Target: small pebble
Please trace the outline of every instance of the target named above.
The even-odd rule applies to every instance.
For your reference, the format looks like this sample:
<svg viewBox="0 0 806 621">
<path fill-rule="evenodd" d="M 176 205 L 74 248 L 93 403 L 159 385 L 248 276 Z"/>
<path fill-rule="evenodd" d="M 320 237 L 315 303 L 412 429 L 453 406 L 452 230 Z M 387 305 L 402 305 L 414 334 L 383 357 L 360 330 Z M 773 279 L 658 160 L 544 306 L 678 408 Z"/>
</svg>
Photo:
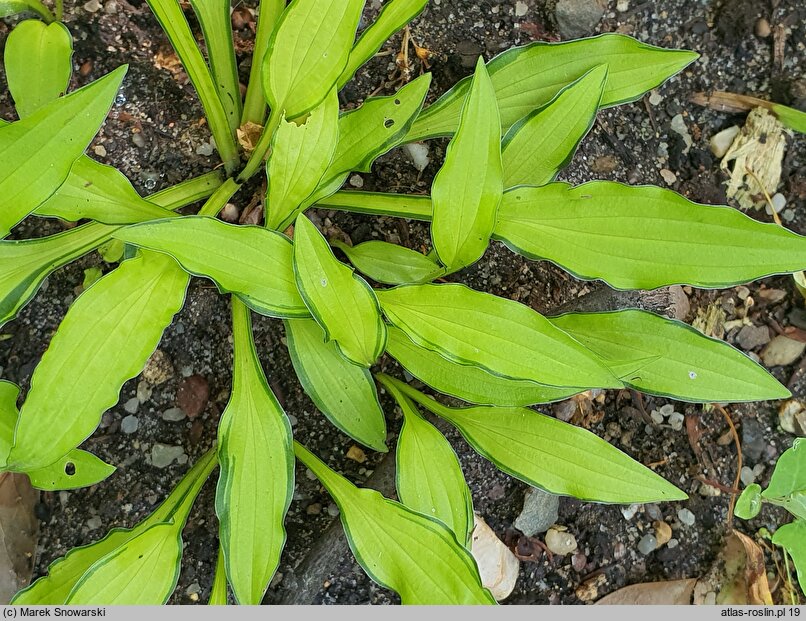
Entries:
<svg viewBox="0 0 806 621">
<path fill-rule="evenodd" d="M 136 416 L 130 415 L 123 418 L 121 422 L 121 431 L 125 434 L 133 434 L 138 430 L 139 426 L 139 420 Z"/>
<path fill-rule="evenodd" d="M 416 142 L 404 145 L 404 149 L 411 160 L 415 168 L 418 172 L 422 172 L 427 167 L 430 162 L 429 151 L 429 147 L 426 143 Z"/>
<path fill-rule="evenodd" d="M 182 446 L 173 446 L 160 443 L 153 444 L 151 452 L 151 462 L 154 467 L 162 469 L 167 467 L 175 461 L 181 464 L 187 462 L 187 457 Z"/>
<path fill-rule="evenodd" d="M 787 201 L 785 196 L 780 193 L 776 193 L 771 197 L 771 201 L 776 213 L 780 213 L 786 207 Z"/>
<path fill-rule="evenodd" d="M 353 174 L 349 179 L 349 183 L 352 187 L 359 188 L 357 189 L 363 188 L 364 184 L 364 180 L 361 176 L 357 174 Z"/>
<path fill-rule="evenodd" d="M 147 402 L 151 397 L 153 392 L 147 381 L 144 380 L 139 382 L 137 387 L 136 394 L 138 400 L 142 403 Z"/>
<path fill-rule="evenodd" d="M 669 417 L 669 423 L 673 430 L 678 431 L 682 430 L 683 424 L 685 418 L 683 414 L 677 412 L 673 412 Z"/>
<path fill-rule="evenodd" d="M 650 534 L 645 534 L 639 542 L 637 547 L 639 552 L 644 555 L 647 555 L 654 551 L 658 546 L 657 540 L 655 536 Z"/>
<path fill-rule="evenodd" d="M 662 414 L 667 417 L 674 413 L 674 406 L 671 404 L 664 404 L 660 409 L 661 414 Z"/>
<path fill-rule="evenodd" d="M 659 425 L 663 423 L 664 419 L 663 415 L 659 411 L 655 410 L 653 410 L 650 415 L 650 416 L 655 424 Z"/>
<path fill-rule="evenodd" d="M 656 106 L 660 104 L 663 100 L 663 98 L 660 94 L 655 91 L 653 91 L 650 95 L 649 99 L 649 103 L 654 106 Z"/>
<path fill-rule="evenodd" d="M 671 549 L 675 548 L 679 545 L 679 541 L 677 539 L 673 538 L 672 537 L 667 544 L 667 548 Z"/>
<path fill-rule="evenodd" d="M 668 169 L 660 169 L 660 174 L 663 179 L 667 185 L 673 185 L 677 180 L 675 173 Z"/>
<path fill-rule="evenodd" d="M 550 528 L 546 534 L 545 541 L 547 547 L 553 554 L 564 555 L 574 552 L 577 548 L 577 542 L 573 534 L 569 532 L 559 530 L 555 528 Z"/>
<path fill-rule="evenodd" d="M 571 561 L 572 566 L 576 572 L 582 572 L 585 568 L 587 564 L 587 557 L 581 552 L 578 551 L 573 554 Z"/>
<path fill-rule="evenodd" d="M 615 560 L 619 560 L 625 556 L 627 551 L 625 544 L 621 542 L 615 544 L 613 551 L 613 556 Z"/>
<path fill-rule="evenodd" d="M 528 11 L 528 7 L 526 3 L 521 0 L 517 0 L 515 4 L 514 12 L 516 17 L 522 17 L 526 15 Z"/>
<path fill-rule="evenodd" d="M 100 157 L 104 157 L 107 155 L 107 151 L 103 145 L 96 145 L 93 150 L 96 155 Z"/>
<path fill-rule="evenodd" d="M 114 0 L 109 0 L 104 6 L 104 11 L 108 14 L 116 14 L 118 10 L 118 3 Z"/>
<path fill-rule="evenodd" d="M 206 157 L 208 157 L 212 155 L 214 151 L 213 145 L 209 142 L 205 142 L 200 145 L 196 148 L 196 154 Z"/>
<path fill-rule="evenodd" d="M 316 475 L 309 469 L 305 469 L 305 475 L 308 479 L 313 481 L 317 480 L 317 479 Z"/>
<path fill-rule="evenodd" d="M 322 505 L 319 503 L 311 503 L 306 509 L 306 513 L 309 515 L 319 515 L 322 510 Z"/>
<path fill-rule="evenodd" d="M 630 9 L 629 8 L 630 3 L 629 0 L 619 0 L 617 1 L 616 10 L 619 12 L 625 12 Z"/>
<path fill-rule="evenodd" d="M 163 420 L 169 422 L 178 422 L 184 420 L 186 416 L 185 412 L 181 408 L 171 408 L 163 412 L 162 417 Z"/>
<path fill-rule="evenodd" d="M 695 525 L 696 517 L 688 508 L 683 508 L 677 511 L 677 516 L 680 522 L 685 525 L 690 526 Z"/>
<path fill-rule="evenodd" d="M 335 517 L 339 515 L 340 512 L 338 506 L 334 503 L 330 503 L 327 508 L 327 512 L 331 517 Z"/>
<path fill-rule="evenodd" d="M 760 38 L 766 38 L 770 36 L 771 32 L 771 27 L 767 19 L 762 17 L 756 21 L 754 29 L 755 34 Z"/>
<path fill-rule="evenodd" d="M 123 407 L 126 412 L 130 414 L 135 414 L 139 408 L 140 402 L 136 397 L 127 400 Z"/>
<path fill-rule="evenodd" d="M 716 157 L 721 159 L 727 152 L 733 142 L 735 137 L 739 134 L 740 130 L 739 126 L 731 126 L 711 137 L 710 142 L 710 147 L 712 152 Z"/>
<path fill-rule="evenodd" d="M 633 504 L 628 506 L 624 506 L 620 508 L 622 514 L 626 520 L 630 520 L 634 517 L 638 510 L 640 505 Z"/>
<path fill-rule="evenodd" d="M 95 516 L 87 520 L 86 525 L 90 530 L 96 530 L 102 527 L 103 523 L 100 517 Z"/>
<path fill-rule="evenodd" d="M 670 541 L 672 536 L 672 529 L 665 521 L 657 520 L 653 524 L 653 529 L 654 527 L 657 547 L 661 547 Z"/>
<path fill-rule="evenodd" d="M 650 519 L 658 521 L 663 519 L 663 515 L 660 508 L 657 504 L 652 503 L 645 506 L 645 513 Z"/>
<path fill-rule="evenodd" d="M 133 144 L 139 148 L 142 148 L 146 146 L 146 142 L 141 132 L 136 132 L 132 134 L 132 140 Z"/>
<path fill-rule="evenodd" d="M 95 13 L 101 9 L 101 4 L 96 0 L 90 0 L 84 4 L 83 7 L 84 10 L 91 13 Z"/>
</svg>

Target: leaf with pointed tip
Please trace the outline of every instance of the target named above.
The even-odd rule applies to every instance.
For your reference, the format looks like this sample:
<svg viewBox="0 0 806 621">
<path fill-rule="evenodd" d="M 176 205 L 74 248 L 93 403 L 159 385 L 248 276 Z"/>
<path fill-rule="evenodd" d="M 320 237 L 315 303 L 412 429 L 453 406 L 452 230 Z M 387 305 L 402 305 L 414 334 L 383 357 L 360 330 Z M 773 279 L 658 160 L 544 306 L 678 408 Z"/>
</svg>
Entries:
<svg viewBox="0 0 806 621">
<path fill-rule="evenodd" d="M 115 168 L 101 164 L 87 157 L 81 157 L 74 164 L 66 181 L 52 196 L 36 209 L 36 215 L 50 217 L 55 217 L 74 222 L 84 219 L 90 219 L 100 223 L 113 225 L 130 224 L 169 217 L 172 212 L 143 198 L 138 194 L 126 177 Z"/>
<path fill-rule="evenodd" d="M 239 226 L 228 224 L 214 218 L 201 216 L 188 216 L 143 223 L 115 231 L 114 236 L 128 243 L 152 250 L 168 254 L 177 260 L 189 273 L 212 279 L 222 291 L 234 293 L 255 312 L 276 317 L 302 317 L 310 315 L 295 285 L 292 263 L 293 248 L 289 239 L 280 233 L 255 226 Z"/>
<path fill-rule="evenodd" d="M 367 369 L 352 363 L 340 353 L 335 343 L 325 341 L 325 332 L 313 319 L 294 319 L 285 321 L 288 349 L 295 372 L 303 388 L 320 411 L 340 430 L 359 442 L 379 452 L 386 452 L 386 421 L 378 400 L 377 392 L 371 375 Z"/>
<path fill-rule="evenodd" d="M 300 444 L 295 442 L 296 457 L 315 474 L 337 503 L 350 548 L 361 566 L 375 582 L 398 593 L 404 605 L 448 605 L 495 604 L 495 600 L 481 584 L 476 564 L 469 552 L 458 543 L 454 535 L 443 523 L 413 511 L 398 503 L 387 499 L 374 490 L 358 488 L 328 467 Z"/>
<path fill-rule="evenodd" d="M 303 214 L 296 219 L 294 246 L 294 269 L 298 289 L 308 309 L 325 332 L 328 341 L 335 341 L 341 353 L 356 364 L 369 368 L 383 352 L 386 339 L 386 331 L 375 294 L 368 284 L 350 268 L 337 260 L 324 237 Z"/>
<path fill-rule="evenodd" d="M 5 461 L 13 444 L 13 435 L 18 416 L 17 400 L 19 396 L 20 388 L 15 384 L 5 380 L 0 380 L 0 460 Z"/>
<path fill-rule="evenodd" d="M 552 323 L 597 354 L 609 365 L 611 361 L 623 364 L 632 361 L 640 362 L 635 371 L 622 376 L 625 384 L 639 391 L 692 402 L 739 402 L 787 398 L 790 392 L 762 367 L 744 354 L 726 343 L 705 336 L 689 325 L 640 310 L 627 310 L 615 312 L 567 314 L 551 319 Z"/>
<path fill-rule="evenodd" d="M 361 34 L 350 54 L 348 63 L 337 82 L 340 90 L 355 74 L 361 66 L 371 59 L 381 48 L 388 39 L 421 13 L 427 4 L 429 0 L 389 0 L 383 6 L 378 16 Z"/>
<path fill-rule="evenodd" d="M 796 438 L 792 447 L 786 450 L 780 457 L 777 462 L 768 486 L 761 494 L 763 498 L 784 507 L 792 514 L 806 521 L 806 459 L 803 458 L 806 451 L 806 439 Z"/>
<path fill-rule="evenodd" d="M 444 274 L 445 269 L 429 257 L 409 248 L 381 241 L 371 241 L 362 243 L 356 246 L 349 246 L 335 239 L 331 244 L 344 252 L 356 268 L 369 278 L 377 282 L 388 284 L 418 284 L 431 281 Z"/>
<path fill-rule="evenodd" d="M 432 216 L 432 208 L 430 196 L 422 195 L 395 194 L 371 192 L 345 191 L 339 191 L 318 202 L 317 207 L 374 215 L 380 215 L 424 221 L 430 221 Z"/>
<path fill-rule="evenodd" d="M 40 578 L 15 596 L 13 603 L 19 605 L 58 605 L 65 604 L 69 595 L 79 581 L 96 563 L 123 546 L 132 539 L 155 525 L 173 520 L 175 524 L 184 524 L 195 499 L 217 462 L 215 449 L 211 449 L 193 466 L 162 504 L 144 520 L 131 529 L 112 529 L 103 539 L 88 545 L 75 548 L 49 565 L 47 575 Z M 160 601 L 149 601 L 155 604 L 165 603 Z"/>
<path fill-rule="evenodd" d="M 9 90 L 12 96 L 18 116 L 22 119 L 64 94 L 67 90 L 72 72 L 72 55 L 73 51 L 72 38 L 67 28 L 60 22 L 45 24 L 39 20 L 24 20 L 13 28 L 6 41 L 4 56 L 4 65 Z"/>
<path fill-rule="evenodd" d="M 104 480 L 113 474 L 117 469 L 91 453 L 78 449 L 73 449 L 64 457 L 50 465 L 43 468 L 27 472 L 33 486 L 38 489 L 50 491 L 75 489 L 94 485 Z"/>
<path fill-rule="evenodd" d="M 448 408 L 405 384 L 397 383 L 403 392 L 422 406 L 454 425 L 473 448 L 503 471 L 529 484 L 559 495 L 567 495 L 586 500 L 609 503 L 636 503 L 687 499 L 686 494 L 641 464 L 589 431 L 525 408 L 480 406 L 464 408 Z"/>
<path fill-rule="evenodd" d="M 484 405 L 521 406 L 557 401 L 575 395 L 579 390 L 549 387 L 526 380 L 511 379 L 495 375 L 480 367 L 460 364 L 450 360 L 431 350 L 417 345 L 401 330 L 393 326 L 388 326 L 387 353 L 397 360 L 406 371 L 440 393 L 447 394 L 471 403 Z"/>
<path fill-rule="evenodd" d="M 806 591 L 806 519 L 798 519 L 793 522 L 779 527 L 773 536 L 772 543 L 781 546 L 786 549 L 792 559 L 796 569 L 801 590 Z"/>
<path fill-rule="evenodd" d="M 673 284 L 688 284 L 699 287 L 726 287 L 774 274 L 798 271 L 806 267 L 806 239 L 777 225 L 760 223 L 732 208 L 696 204 L 669 190 L 651 186 L 632 187 L 612 182 L 590 182 L 575 188 L 558 182 L 540 188 L 522 187 L 506 191 L 500 208 L 494 235 L 514 251 L 534 259 L 549 259 L 582 278 L 599 278 L 618 289 L 650 289 Z"/>
<path fill-rule="evenodd" d="M 502 148 L 504 187 L 509 188 L 520 185 L 540 186 L 552 181 L 560 170 L 570 162 L 579 144 L 593 125 L 607 80 L 607 65 L 598 65 L 561 91 L 547 104 L 534 111 L 513 125 L 503 139 Z"/>
<path fill-rule="evenodd" d="M 294 119 L 307 113 L 319 104 L 333 88 L 346 65 L 355 39 L 355 35 L 365 0 L 295 0 L 283 13 L 273 32 L 263 64 L 263 86 L 267 101 L 272 109 L 284 113 L 287 118 Z"/>
<path fill-rule="evenodd" d="M 404 422 L 398 440 L 396 452 L 396 487 L 400 501 L 410 509 L 441 521 L 453 532 L 458 542 L 468 548 L 473 527 L 473 511 L 472 498 L 456 454 L 447 439 L 419 413 L 415 404 L 399 389 L 397 380 L 385 375 L 379 375 L 378 379 L 396 400 L 404 415 Z"/>
<path fill-rule="evenodd" d="M 228 605 L 228 600 L 227 579 L 223 553 L 222 548 L 219 548 L 213 583 L 207 605 Z"/>
<path fill-rule="evenodd" d="M 173 317 L 182 307 L 189 278 L 172 258 L 156 253 L 145 253 L 123 263 L 84 292 L 71 306 L 31 378 L 31 387 L 21 410 L 15 433 L 15 443 L 8 457 L 8 470 L 27 471 L 48 466 L 82 443 L 96 428 L 104 412 L 117 402 L 122 385 L 141 371 Z"/>
<path fill-rule="evenodd" d="M 332 161 L 338 140 L 339 122 L 339 104 L 335 88 L 311 113 L 303 125 L 283 119 L 274 134 L 271 153 L 267 162 L 268 188 L 268 198 L 266 227 L 276 230 L 313 194 Z"/>
<path fill-rule="evenodd" d="M 27 11 L 37 13 L 44 19 L 49 22 L 53 20 L 53 16 L 43 4 L 37 0 L 25 1 L 27 0 L 0 0 L 0 18 L 9 17 Z"/>
<path fill-rule="evenodd" d="M 391 323 L 405 332 L 416 344 L 436 352 L 457 363 L 478 366 L 494 374 L 515 379 L 524 379 L 554 387 L 618 387 L 622 385 L 593 353 L 529 307 L 514 301 L 475 291 L 459 284 L 431 285 L 433 284 L 403 286 L 376 292 L 383 310 Z"/>
<path fill-rule="evenodd" d="M 501 125 L 493 87 L 483 61 L 480 57 L 462 111 L 459 126 L 447 149 L 445 163 L 435 177 L 432 189 L 433 216 L 431 230 L 435 251 L 441 262 L 450 271 L 455 271 L 476 262 L 486 251 L 496 220 L 496 214 L 502 195 Z"/>
<path fill-rule="evenodd" d="M 737 501 L 734 510 L 734 515 L 742 519 L 747 520 L 752 519 L 758 515 L 761 509 L 762 500 L 761 499 L 761 485 L 754 483 L 744 489 Z"/>
<path fill-rule="evenodd" d="M 606 63 L 608 67 L 608 78 L 601 104 L 604 108 L 636 100 L 677 73 L 699 57 L 696 53 L 684 50 L 664 49 L 643 43 L 625 35 L 609 33 L 590 38 L 560 43 L 535 42 L 526 46 L 512 48 L 497 56 L 488 63 L 488 70 L 495 89 L 504 131 L 537 108 L 546 104 L 564 87 L 598 65 Z M 405 140 L 411 142 L 453 134 L 458 126 L 463 102 L 471 81 L 466 77 L 420 115 Z"/>
<path fill-rule="evenodd" d="M 218 452 L 221 470 L 216 495 L 216 513 L 220 522 L 220 539 L 224 555 L 227 575 L 237 602 L 246 605 L 259 605 L 276 570 L 286 538 L 283 522 L 294 492 L 294 462 L 290 422 L 269 386 L 258 358 L 253 339 L 249 311 L 243 304 L 232 299 L 234 354 L 233 388 L 230 400 L 219 423 Z"/>
<path fill-rule="evenodd" d="M 23 120 L 0 127 L 0 238 L 5 237 L 15 225 L 43 202 L 60 187 L 67 177 L 73 164 L 85 150 L 105 119 L 127 68 L 123 66 L 104 77 L 64 97 L 52 101 Z"/>
</svg>

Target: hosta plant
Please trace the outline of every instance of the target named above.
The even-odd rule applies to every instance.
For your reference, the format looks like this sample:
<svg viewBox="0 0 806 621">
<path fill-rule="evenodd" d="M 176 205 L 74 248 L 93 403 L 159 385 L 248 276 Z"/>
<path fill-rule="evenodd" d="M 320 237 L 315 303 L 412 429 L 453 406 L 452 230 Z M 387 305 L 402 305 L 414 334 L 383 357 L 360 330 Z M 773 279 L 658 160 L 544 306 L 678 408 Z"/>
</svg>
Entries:
<svg viewBox="0 0 806 621">
<path fill-rule="evenodd" d="M 559 44 L 535 43 L 501 53 L 425 108 L 431 74 L 421 75 L 387 96 L 369 97 L 356 109 L 341 114 L 337 93 L 390 36 L 421 12 L 428 0 L 387 0 L 376 20 L 355 38 L 364 0 L 261 0 L 251 73 L 242 99 L 226 0 L 191 0 L 208 54 L 203 57 L 178 0 L 148 0 L 201 99 L 223 167 L 147 197 L 140 197 L 121 173 L 84 155 L 124 78 L 125 67 L 65 96 L 71 69 L 71 37 L 62 24 L 27 20 L 15 25 L 5 45 L 5 70 L 19 119 L 0 128 L 0 234 L 5 238 L 23 219 L 58 218 L 80 225 L 48 238 L 0 240 L 0 323 L 9 322 L 34 295 L 48 274 L 100 246 L 123 248 L 120 265 L 89 286 L 72 304 L 37 367 L 20 408 L 15 385 L 0 383 L 0 467 L 27 474 L 39 489 L 56 490 L 97 484 L 115 469 L 81 448 L 128 379 L 138 375 L 184 301 L 190 277 L 208 278 L 230 299 L 234 349 L 232 394 L 220 422 L 217 441 L 155 512 L 131 529 L 113 529 L 103 540 L 71 551 L 14 600 L 18 603 L 64 604 L 161 603 L 169 599 L 181 568 L 181 530 L 203 481 L 219 466 L 215 508 L 220 524 L 220 555 L 211 601 L 226 601 L 228 584 L 237 603 L 259 604 L 278 565 L 286 537 L 283 522 L 293 495 L 295 458 L 309 469 L 335 499 L 355 558 L 374 580 L 400 594 L 404 604 L 493 603 L 469 551 L 473 504 L 457 456 L 425 413 L 444 419 L 500 470 L 550 492 L 608 504 L 682 500 L 686 494 L 595 435 L 530 408 L 595 388 L 625 388 L 695 402 L 779 399 L 788 391 L 746 355 L 681 323 L 641 310 L 545 317 L 524 304 L 463 286 L 460 270 L 479 261 L 493 239 L 531 260 L 551 260 L 582 279 L 599 279 L 618 289 L 652 289 L 681 282 L 696 287 L 724 287 L 806 267 L 806 240 L 773 225 L 761 224 L 729 208 L 696 204 L 668 190 L 600 181 L 576 187 L 555 180 L 590 128 L 599 109 L 635 100 L 694 61 L 694 52 L 658 49 L 617 33 Z M 339 430 L 372 450 L 388 451 L 386 419 L 378 400 L 379 385 L 396 399 L 405 420 L 396 444 L 398 502 L 357 487 L 293 439 L 287 416 L 269 386 L 250 328 L 253 313 L 283 320 L 293 366 L 304 391 Z M 351 171 L 369 171 L 376 158 L 401 144 L 450 136 L 448 151 L 428 196 L 340 190 Z M 429 221 L 433 249 L 427 254 L 389 243 L 330 244 L 305 213 L 314 207 Z M 215 217 L 247 181 L 266 174 L 265 226 L 229 225 Z M 387 355 L 428 388 L 428 395 L 393 375 L 372 373 L 380 357 Z M 260 130 L 251 150 L 244 152 L 236 136 L 246 126 Z M 176 209 L 207 199 L 195 215 L 179 216 Z M 466 407 L 448 407 L 436 394 L 466 402 Z"/>
</svg>

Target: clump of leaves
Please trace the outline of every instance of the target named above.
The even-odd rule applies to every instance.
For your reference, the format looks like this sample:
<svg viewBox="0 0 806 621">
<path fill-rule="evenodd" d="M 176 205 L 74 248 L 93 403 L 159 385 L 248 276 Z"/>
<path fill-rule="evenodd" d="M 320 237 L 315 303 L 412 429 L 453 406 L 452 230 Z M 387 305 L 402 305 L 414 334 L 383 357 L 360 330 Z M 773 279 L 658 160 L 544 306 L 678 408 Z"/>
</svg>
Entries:
<svg viewBox="0 0 806 621">
<path fill-rule="evenodd" d="M 693 52 L 660 49 L 617 34 L 558 44 L 537 43 L 505 51 L 425 108 L 431 74 L 415 79 L 390 96 L 368 97 L 358 109 L 340 114 L 337 92 L 390 36 L 421 12 L 428 0 L 389 0 L 374 22 L 355 39 L 364 0 L 261 0 L 249 88 L 241 98 L 229 21 L 230 2 L 191 2 L 203 32 L 208 58 L 203 57 L 177 0 L 148 0 L 202 101 L 224 168 L 142 198 L 121 173 L 82 155 L 112 103 L 125 67 L 66 96 L 72 41 L 64 26 L 24 20 L 6 41 L 5 68 L 20 120 L 0 127 L 0 236 L 27 217 L 89 222 L 48 238 L 0 241 L 0 324 L 9 321 L 32 298 L 48 274 L 98 247 L 125 260 L 87 288 L 72 305 L 36 369 L 19 412 L 16 386 L 0 393 L 0 463 L 4 470 L 27 473 L 36 487 L 49 490 L 94 485 L 115 469 L 79 447 L 117 401 L 122 384 L 139 373 L 182 304 L 191 275 L 210 279 L 231 299 L 234 348 L 232 392 L 219 426 L 217 446 L 196 464 L 159 508 L 139 524 L 72 551 L 14 600 L 18 603 L 156 604 L 169 600 L 180 570 L 182 527 L 199 489 L 217 464 L 221 465 L 215 502 L 221 546 L 212 602 L 225 602 L 228 583 L 238 603 L 259 604 L 278 565 L 286 535 L 283 522 L 293 494 L 295 457 L 316 475 L 337 502 L 354 556 L 374 580 L 400 593 L 403 603 L 494 603 L 468 550 L 473 503 L 453 448 L 421 412 L 422 407 L 456 427 L 474 449 L 512 476 L 545 490 L 597 502 L 628 503 L 685 499 L 685 493 L 598 437 L 529 408 L 593 388 L 626 388 L 696 402 L 785 398 L 789 392 L 755 362 L 723 342 L 704 337 L 686 325 L 638 310 L 547 318 L 521 303 L 470 289 L 457 281 L 459 270 L 477 262 L 494 239 L 527 258 L 552 260 L 583 279 L 601 279 L 616 288 L 651 289 L 672 284 L 719 288 L 806 267 L 806 239 L 726 208 L 698 205 L 668 190 L 600 181 L 577 187 L 555 181 L 602 108 L 635 100 L 694 61 Z M 387 451 L 387 432 L 375 379 L 396 399 L 406 419 L 397 444 L 398 503 L 355 486 L 293 440 L 289 423 L 266 378 L 251 331 L 252 312 L 283 320 L 293 366 L 305 391 L 336 428 L 373 450 Z M 429 196 L 342 191 L 341 186 L 352 171 L 369 171 L 375 158 L 402 144 L 450 135 L 452 141 Z M 314 207 L 431 221 L 432 251 L 427 254 L 383 242 L 338 247 L 358 271 L 343 262 L 304 212 Z M 234 226 L 214 217 L 246 182 L 266 171 L 265 226 Z M 452 408 L 388 375 L 373 376 L 372 367 L 386 354 L 433 391 L 465 401 L 469 407 Z M 248 154 L 242 151 L 236 136 L 261 129 Z M 196 216 L 179 216 L 175 210 L 206 198 Z"/>
</svg>

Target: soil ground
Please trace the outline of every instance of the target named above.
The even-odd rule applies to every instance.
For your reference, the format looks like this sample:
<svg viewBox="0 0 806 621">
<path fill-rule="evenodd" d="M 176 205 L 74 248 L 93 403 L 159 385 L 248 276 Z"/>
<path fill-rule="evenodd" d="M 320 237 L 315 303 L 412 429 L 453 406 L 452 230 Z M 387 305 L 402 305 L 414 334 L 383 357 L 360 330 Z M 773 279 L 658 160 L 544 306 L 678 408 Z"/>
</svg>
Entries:
<svg viewBox="0 0 806 621">
<path fill-rule="evenodd" d="M 669 187 L 660 169 L 675 173 L 671 188 L 698 202 L 723 204 L 725 176 L 707 145 L 710 137 L 727 126 L 743 123 L 744 116 L 714 112 L 688 103 L 693 91 L 732 90 L 802 107 L 806 102 L 806 7 L 794 0 L 768 2 L 686 0 L 632 1 L 609 4 L 595 32 L 621 31 L 651 44 L 697 50 L 702 58 L 656 91 L 659 97 L 604 111 L 561 179 L 578 183 L 598 178 Z M 522 561 L 518 582 L 508 604 L 589 602 L 626 584 L 703 575 L 718 558 L 728 518 L 729 495 L 704 484 L 697 477 L 732 486 L 738 461 L 724 418 L 699 406 L 671 402 L 675 409 L 698 423 L 700 438 L 666 425 L 648 424 L 636 401 L 613 392 L 587 416 L 575 419 L 690 493 L 688 502 L 641 506 L 629 520 L 620 508 L 561 499 L 558 522 L 576 536 L 579 554 Z M 187 469 L 186 463 L 157 469 L 150 461 L 155 443 L 182 446 L 191 463 L 213 444 L 218 420 L 229 394 L 231 353 L 228 302 L 206 280 L 194 279 L 185 305 L 159 345 L 171 363 L 170 375 L 135 412 L 139 425 L 135 433 L 123 433 L 124 405 L 137 394 L 138 378 L 125 384 L 119 404 L 106 413 L 101 426 L 84 446 L 119 468 L 109 480 L 85 490 L 43 494 L 37 511 L 42 523 L 35 576 L 43 574 L 49 563 L 72 548 L 98 539 L 112 526 L 133 526 L 162 500 Z M 143 1 L 109 0 L 104 4 L 68 5 L 66 23 L 75 37 L 75 86 L 79 86 L 126 62 L 130 66 L 125 85 L 105 127 L 88 152 L 97 159 L 120 168 L 144 194 L 209 170 L 216 165 L 200 105 L 180 73 L 156 66 L 155 57 L 168 54 L 168 43 Z M 434 0 L 412 26 L 413 40 L 432 51 L 433 99 L 471 71 L 477 54 L 489 58 L 511 46 L 560 38 L 551 6 L 542 0 L 504 1 Z M 359 465 L 345 456 L 353 442 L 328 423 L 298 386 L 285 347 L 282 323 L 255 316 L 258 350 L 274 389 L 293 421 L 294 435 L 329 464 L 359 484 L 369 476 L 380 454 Z M 110 270 L 94 252 L 48 278 L 47 287 L 2 332 L 9 337 L 0 340 L 0 375 L 26 388 L 32 371 L 81 285 L 84 269 L 95 265 Z M 552 264 L 529 262 L 494 243 L 481 262 L 455 277 L 473 287 L 522 301 L 544 312 L 597 286 L 577 281 Z M 775 277 L 741 288 L 718 291 L 689 291 L 690 320 L 710 306 L 723 310 L 727 322 L 742 316 L 774 333 L 791 324 L 806 329 L 803 302 L 789 277 Z M 525 551 L 531 545 L 513 528 L 527 486 L 496 470 L 454 433 L 448 435 L 461 458 L 476 510 L 503 539 Z M 298 467 L 295 495 L 287 520 L 288 543 L 266 601 L 277 602 L 293 584 L 292 570 L 337 512 L 327 494 Z M 187 546 L 174 603 L 205 602 L 209 594 L 217 548 L 212 481 L 200 495 L 183 536 Z M 758 482 L 766 483 L 776 458 L 794 439 L 778 425 L 778 403 L 729 405 L 741 439 L 745 466 L 758 466 Z M 351 178 L 350 184 L 374 191 L 426 192 L 444 152 L 445 141 L 430 142 L 432 162 L 421 176 L 400 150 L 381 158 L 370 173 Z M 428 229 L 421 224 L 319 211 L 314 214 L 331 235 L 344 233 L 354 242 L 382 238 L 417 248 L 428 243 Z M 315 597 L 318 603 L 392 603 L 397 596 L 371 582 L 348 554 Z M 779 190 L 787 199 L 786 226 L 806 234 L 805 139 L 790 139 Z M 164 421 L 160 414 L 175 406 L 177 388 L 190 375 L 201 375 L 210 386 L 210 403 L 196 420 Z M 377 88 L 389 93 L 393 54 L 373 59 L 343 92 L 343 105 L 356 104 Z M 642 555 L 637 544 L 659 518 L 670 523 L 677 545 Z M 803 360 L 770 370 L 799 397 L 806 397 Z M 774 55 L 774 38 L 757 36 L 753 30 L 762 16 L 770 25 L 785 24 L 786 38 L 779 58 Z M 41 236 L 62 230 L 60 222 L 37 220 L 18 228 L 17 237 Z M 750 535 L 763 526 L 773 530 L 784 515 L 766 510 L 757 519 L 736 526 Z M 681 113 L 694 143 L 686 153 L 682 137 L 671 129 L 671 118 Z M 387 396 L 382 396 L 392 445 L 401 422 Z M 252 33 L 247 27 L 236 33 L 245 76 Z M 15 118 L 5 87 L 0 90 L 0 112 L 6 120 Z M 676 515 L 685 507 L 696 517 L 692 525 L 682 524 Z M 661 408 L 668 400 L 644 398 L 646 412 Z M 776 302 L 765 301 L 764 289 L 785 292 Z M 236 197 L 241 208 L 250 201 L 249 191 Z M 726 331 L 725 339 L 734 343 L 738 328 Z M 0 22 L 0 47 L 9 28 Z M 377 2 L 368 2 L 367 17 L 377 10 Z M 399 34 L 385 49 L 399 49 Z M 768 222 L 771 217 L 759 211 L 751 215 Z M 560 413 L 561 405 L 541 409 Z M 380 366 L 395 370 L 387 359 Z"/>
</svg>

